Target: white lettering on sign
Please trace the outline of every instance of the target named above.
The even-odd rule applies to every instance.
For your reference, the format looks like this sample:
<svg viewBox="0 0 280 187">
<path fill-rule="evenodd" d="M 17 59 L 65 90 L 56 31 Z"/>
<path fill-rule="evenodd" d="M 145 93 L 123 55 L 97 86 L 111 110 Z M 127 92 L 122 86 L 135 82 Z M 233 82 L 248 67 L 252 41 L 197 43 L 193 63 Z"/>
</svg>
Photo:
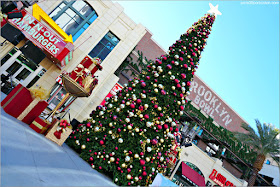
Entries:
<svg viewBox="0 0 280 187">
<path fill-rule="evenodd" d="M 54 55 L 58 53 L 60 49 L 59 48 L 55 46 L 60 40 L 55 36 L 48 31 L 46 30 L 44 30 L 43 26 L 40 22 L 35 25 L 34 21 L 35 19 L 30 16 L 28 14 L 24 16 L 22 20 L 20 19 L 22 18 L 16 18 L 12 19 L 12 23 L 13 21 L 17 26 L 21 28 L 29 34 L 32 38 L 37 40 L 37 41 L 48 49 Z M 33 24 L 35 26 L 29 26 Z M 20 22 L 18 21 L 21 20 Z"/>
<path fill-rule="evenodd" d="M 221 107 L 222 103 L 211 91 L 206 89 L 205 86 L 201 85 L 200 85 L 195 81 L 193 81 L 191 87 L 191 92 L 195 93 L 195 97 L 193 101 L 196 105 L 200 107 L 204 112 L 215 120 L 214 117 L 215 116 L 219 117 L 226 127 L 227 126 L 231 123 L 232 120 L 230 115 L 226 109 L 227 108 Z"/>
</svg>

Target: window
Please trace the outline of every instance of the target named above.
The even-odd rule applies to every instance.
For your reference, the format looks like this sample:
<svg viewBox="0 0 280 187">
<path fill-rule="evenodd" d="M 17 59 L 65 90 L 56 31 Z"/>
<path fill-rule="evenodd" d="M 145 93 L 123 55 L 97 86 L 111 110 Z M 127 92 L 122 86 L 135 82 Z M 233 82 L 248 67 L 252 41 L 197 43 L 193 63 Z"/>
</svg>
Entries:
<svg viewBox="0 0 280 187">
<path fill-rule="evenodd" d="M 48 106 L 49 109 L 52 110 L 57 106 L 67 93 L 65 89 L 58 83 L 56 83 L 53 88 L 50 94 L 50 98 L 48 100 L 49 105 Z M 61 112 L 67 108 L 75 99 L 75 97 L 73 96 L 69 96 L 66 100 L 58 110 Z"/>
<path fill-rule="evenodd" d="M 71 34 L 73 38 L 73 41 L 75 41 L 89 26 L 98 16 L 95 11 L 90 5 L 83 1 L 69 1 L 71 0 L 66 1 L 64 0 L 59 6 L 55 8 L 49 16 L 69 35 Z"/>
<path fill-rule="evenodd" d="M 89 54 L 90 57 L 95 58 L 93 57 L 98 57 L 103 61 L 107 56 L 114 48 L 117 44 L 118 44 L 119 40 L 113 33 L 109 32 L 103 37 L 103 38 L 93 49 Z"/>
</svg>

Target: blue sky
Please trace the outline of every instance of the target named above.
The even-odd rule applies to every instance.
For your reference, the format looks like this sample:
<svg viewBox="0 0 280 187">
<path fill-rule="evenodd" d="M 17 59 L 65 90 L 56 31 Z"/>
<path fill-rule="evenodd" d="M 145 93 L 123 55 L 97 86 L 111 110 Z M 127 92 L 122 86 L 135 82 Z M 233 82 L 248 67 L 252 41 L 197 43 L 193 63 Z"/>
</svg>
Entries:
<svg viewBox="0 0 280 187">
<path fill-rule="evenodd" d="M 251 1 L 250 4 L 243 4 L 239 1 L 210 1 L 214 6 L 218 4 L 222 15 L 217 17 L 214 23 L 201 59 L 197 75 L 207 84 L 227 103 L 243 118 L 253 127 L 255 127 L 255 119 L 259 119 L 262 122 L 270 123 L 279 128 L 279 6 L 279 1 L 272 1 L 268 4 L 256 4 L 262 1 Z M 116 1 L 124 7 L 124 11 L 134 22 L 143 24 L 146 27 L 153 33 L 153 39 L 166 50 L 195 22 L 203 16 L 209 9 L 209 1 Z M 276 2 L 277 4 L 272 4 L 272 2 Z"/>
</svg>

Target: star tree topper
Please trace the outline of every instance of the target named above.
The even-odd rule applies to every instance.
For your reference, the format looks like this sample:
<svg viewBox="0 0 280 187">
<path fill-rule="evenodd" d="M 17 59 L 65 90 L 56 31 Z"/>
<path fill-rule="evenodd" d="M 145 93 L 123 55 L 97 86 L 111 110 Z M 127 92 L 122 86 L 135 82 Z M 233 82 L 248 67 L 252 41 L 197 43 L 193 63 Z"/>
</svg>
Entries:
<svg viewBox="0 0 280 187">
<path fill-rule="evenodd" d="M 222 15 L 222 14 L 218 9 L 218 5 L 215 6 L 215 7 L 210 3 L 209 2 L 210 10 L 207 12 L 213 14 L 216 16 L 217 15 Z"/>
</svg>

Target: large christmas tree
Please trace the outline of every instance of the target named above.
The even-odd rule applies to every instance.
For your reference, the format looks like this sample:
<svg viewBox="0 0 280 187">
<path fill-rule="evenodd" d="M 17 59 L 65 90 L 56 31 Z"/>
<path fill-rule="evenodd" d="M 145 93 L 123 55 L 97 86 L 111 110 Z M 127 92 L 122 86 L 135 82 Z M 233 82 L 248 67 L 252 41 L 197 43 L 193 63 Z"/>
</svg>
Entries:
<svg viewBox="0 0 280 187">
<path fill-rule="evenodd" d="M 91 118 L 81 124 L 78 128 L 69 138 L 67 143 L 81 154 L 79 155 L 94 168 L 112 176 L 115 183 L 119 185 L 137 185 L 146 186 L 151 183 L 158 172 L 164 172 L 167 166 L 168 154 L 174 142 L 174 138 L 173 134 L 178 131 L 178 121 L 183 112 L 190 86 L 200 58 L 216 15 L 206 14 L 180 37 L 169 49 L 168 53 L 156 59 L 154 63 L 149 64 L 145 70 L 143 70 L 139 77 L 132 80 L 120 91 L 115 96 L 106 99 L 105 107 L 99 106 L 91 113 Z"/>
</svg>

